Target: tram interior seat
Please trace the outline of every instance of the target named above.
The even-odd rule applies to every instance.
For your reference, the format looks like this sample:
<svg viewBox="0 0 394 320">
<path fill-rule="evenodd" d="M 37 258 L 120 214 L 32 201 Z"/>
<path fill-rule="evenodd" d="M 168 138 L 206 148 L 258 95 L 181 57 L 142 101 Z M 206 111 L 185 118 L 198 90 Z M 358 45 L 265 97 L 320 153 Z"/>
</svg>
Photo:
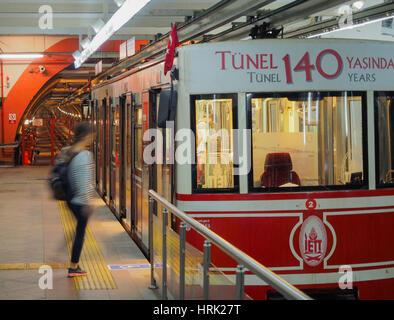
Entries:
<svg viewBox="0 0 394 320">
<path fill-rule="evenodd" d="M 300 184 L 300 180 L 297 173 L 294 171 L 292 171 L 292 161 L 289 153 L 283 152 L 281 153 L 268 153 L 265 158 L 264 171 L 260 178 L 262 187 L 279 187 L 285 184 L 291 184 L 299 186 Z"/>
</svg>

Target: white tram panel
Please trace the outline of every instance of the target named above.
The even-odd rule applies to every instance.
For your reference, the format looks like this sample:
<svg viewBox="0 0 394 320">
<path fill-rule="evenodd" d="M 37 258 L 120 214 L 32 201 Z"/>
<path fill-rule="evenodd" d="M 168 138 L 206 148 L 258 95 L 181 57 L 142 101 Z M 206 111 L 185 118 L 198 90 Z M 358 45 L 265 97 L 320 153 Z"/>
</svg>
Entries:
<svg viewBox="0 0 394 320">
<path fill-rule="evenodd" d="M 392 90 L 392 84 L 394 65 L 391 42 L 373 41 L 358 41 L 324 39 L 314 40 L 288 39 L 284 40 L 269 40 L 235 41 L 212 43 L 188 46 L 179 49 L 181 60 L 181 81 L 185 82 L 185 90 L 192 94 L 242 92 L 316 91 L 341 90 Z"/>
</svg>

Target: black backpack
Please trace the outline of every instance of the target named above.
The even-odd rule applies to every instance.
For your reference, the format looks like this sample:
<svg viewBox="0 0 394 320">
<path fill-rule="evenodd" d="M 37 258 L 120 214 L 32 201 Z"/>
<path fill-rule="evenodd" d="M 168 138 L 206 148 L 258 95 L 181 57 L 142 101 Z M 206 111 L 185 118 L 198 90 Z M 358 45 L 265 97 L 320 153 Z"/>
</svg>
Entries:
<svg viewBox="0 0 394 320">
<path fill-rule="evenodd" d="M 68 177 L 68 167 L 72 160 L 78 153 L 73 153 L 67 160 L 63 159 L 56 159 L 57 164 L 52 168 L 49 179 L 48 178 L 49 183 L 54 199 L 63 201 L 72 200 L 72 189 Z"/>
</svg>

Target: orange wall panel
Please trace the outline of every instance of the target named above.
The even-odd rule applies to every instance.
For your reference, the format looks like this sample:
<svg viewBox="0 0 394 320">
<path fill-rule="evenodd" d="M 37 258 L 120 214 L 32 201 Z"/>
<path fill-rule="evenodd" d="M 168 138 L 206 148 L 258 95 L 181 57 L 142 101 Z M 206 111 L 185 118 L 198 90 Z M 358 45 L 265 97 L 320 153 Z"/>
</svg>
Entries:
<svg viewBox="0 0 394 320">
<path fill-rule="evenodd" d="M 14 141 L 16 132 L 18 127 L 21 123 L 23 115 L 30 102 L 43 86 L 58 73 L 73 63 L 74 59 L 71 55 L 59 55 L 47 56 L 47 55 L 40 59 L 35 59 L 24 71 L 10 91 L 5 101 L 4 108 L 4 129 L 5 133 L 4 138 L 4 143 L 10 143 Z M 46 50 L 45 52 L 73 52 L 79 48 L 78 39 L 74 38 L 69 38 L 60 41 Z M 16 123 L 10 123 L 8 118 L 10 113 L 16 114 Z M 46 73 L 41 73 L 37 70 L 39 65 L 43 65 L 46 69 Z M 28 71 L 32 68 L 33 72 Z"/>
</svg>

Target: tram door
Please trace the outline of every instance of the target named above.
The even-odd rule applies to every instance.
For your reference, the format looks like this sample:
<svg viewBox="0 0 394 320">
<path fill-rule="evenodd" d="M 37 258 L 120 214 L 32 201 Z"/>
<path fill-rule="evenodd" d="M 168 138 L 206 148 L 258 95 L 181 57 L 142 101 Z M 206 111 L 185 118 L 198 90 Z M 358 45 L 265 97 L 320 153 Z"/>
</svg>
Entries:
<svg viewBox="0 0 394 320">
<path fill-rule="evenodd" d="M 124 206 L 124 216 L 126 219 L 126 223 L 129 228 L 131 228 L 132 224 L 131 218 L 132 204 L 131 200 L 132 198 L 131 192 L 132 188 L 132 117 L 133 113 L 132 104 L 131 94 L 122 96 L 123 110 L 124 108 L 123 117 L 123 140 L 124 138 L 123 147 L 124 152 L 122 158 L 124 159 L 123 166 L 124 173 L 121 175 L 124 177 L 123 184 L 124 182 L 122 202 Z"/>
<path fill-rule="evenodd" d="M 142 135 L 141 139 L 142 143 L 141 157 L 142 163 L 142 189 L 141 204 L 142 206 L 141 211 L 142 243 L 147 249 L 149 245 L 149 201 L 148 192 L 151 187 L 151 177 L 150 175 L 151 165 L 142 160 L 145 147 L 150 144 L 150 141 L 142 141 L 143 134 L 149 129 L 150 125 L 149 117 L 150 113 L 151 101 L 151 91 L 144 91 L 142 94 Z"/>
<path fill-rule="evenodd" d="M 101 128 L 99 120 L 99 113 L 97 100 L 93 100 L 95 101 L 92 101 L 92 112 L 93 122 L 95 133 L 95 135 L 93 139 L 93 149 L 95 160 L 95 180 L 96 186 L 99 186 L 100 178 L 100 167 L 99 156 L 100 134 L 100 128 Z"/>
<path fill-rule="evenodd" d="M 160 195 L 170 202 L 173 203 L 174 181 L 174 166 L 172 165 L 174 157 L 173 150 L 174 141 L 172 137 L 174 134 L 170 128 L 158 128 L 157 123 L 160 99 L 160 92 L 155 90 L 151 94 L 151 128 L 157 128 L 162 137 L 162 145 L 157 148 L 157 153 L 156 157 L 158 163 L 152 166 L 151 175 L 151 188 L 155 190 Z M 171 226 L 175 229 L 175 216 L 171 215 Z M 162 206 L 158 205 L 156 210 L 163 210 Z"/>
<path fill-rule="evenodd" d="M 142 128 L 143 118 L 142 107 L 139 94 L 134 94 L 132 101 L 132 115 L 131 140 L 132 144 L 131 161 L 131 177 L 132 182 L 131 197 L 131 222 L 134 233 L 141 241 L 142 239 L 142 161 L 142 135 L 143 126 Z"/>
<path fill-rule="evenodd" d="M 104 148 L 105 152 L 104 159 L 104 180 L 105 200 L 106 200 L 108 205 L 110 205 L 110 157 L 111 137 L 110 133 L 111 123 L 111 116 L 112 100 L 111 98 L 107 99 L 109 100 L 105 99 L 106 104 L 105 113 L 105 141 Z"/>
<path fill-rule="evenodd" d="M 100 121 L 98 121 L 100 127 L 99 130 L 99 141 L 98 152 L 99 180 L 98 178 L 99 184 L 99 191 L 103 197 L 105 195 L 106 185 L 105 176 L 106 152 L 106 101 L 104 98 L 99 105 L 99 117 Z"/>
<path fill-rule="evenodd" d="M 119 108 L 119 104 L 116 100 L 115 103 L 111 104 L 110 111 L 110 150 L 109 154 L 110 160 L 109 166 L 110 170 L 110 194 L 109 203 L 111 208 L 115 210 L 118 215 L 119 211 L 119 156 L 120 130 L 119 125 L 120 119 Z"/>
<path fill-rule="evenodd" d="M 126 143 L 127 113 L 126 96 L 124 95 L 119 97 L 118 112 L 118 117 L 117 126 L 118 134 L 116 148 L 117 160 L 116 175 L 117 179 L 116 184 L 116 194 L 115 203 L 116 211 L 121 219 L 126 217 L 125 189 L 126 183 Z"/>
</svg>

